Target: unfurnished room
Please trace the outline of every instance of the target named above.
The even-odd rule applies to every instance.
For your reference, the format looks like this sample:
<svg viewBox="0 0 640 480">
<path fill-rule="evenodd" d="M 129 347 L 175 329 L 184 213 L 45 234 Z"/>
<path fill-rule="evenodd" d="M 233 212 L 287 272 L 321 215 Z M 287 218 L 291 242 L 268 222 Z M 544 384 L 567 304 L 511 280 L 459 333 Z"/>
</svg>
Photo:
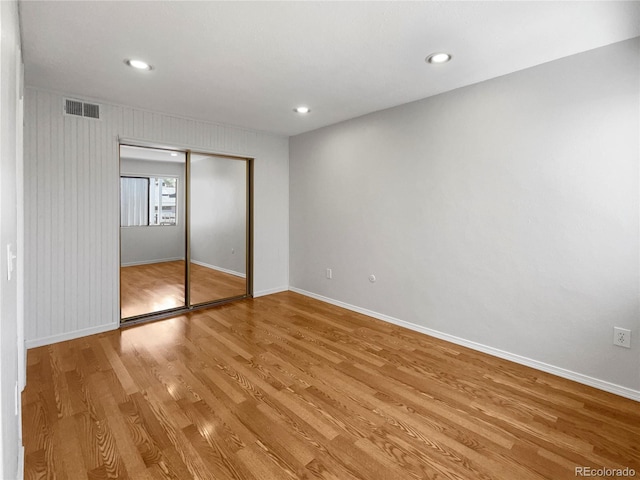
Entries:
<svg viewBox="0 0 640 480">
<path fill-rule="evenodd" d="M 512 480 L 640 477 L 640 1 L 58 1 L 2 0 L 0 9 L 0 479 L 396 480 L 401 479 Z"/>
</svg>

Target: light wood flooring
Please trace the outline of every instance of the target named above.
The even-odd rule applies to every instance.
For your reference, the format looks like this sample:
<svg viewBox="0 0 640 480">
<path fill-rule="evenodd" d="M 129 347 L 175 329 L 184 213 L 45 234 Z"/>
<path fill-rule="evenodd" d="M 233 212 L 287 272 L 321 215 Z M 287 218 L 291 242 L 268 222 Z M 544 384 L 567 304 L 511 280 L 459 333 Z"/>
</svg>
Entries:
<svg viewBox="0 0 640 480">
<path fill-rule="evenodd" d="M 152 313 L 183 306 L 185 305 L 185 266 L 184 261 L 172 261 L 149 264 L 121 267 L 121 318 L 126 318 L 148 313 Z M 191 303 L 195 304 L 244 295 L 246 291 L 246 282 L 244 278 L 191 263 Z"/>
<path fill-rule="evenodd" d="M 640 404 L 635 402 L 294 294 L 287 292 L 256 299 L 249 299 L 175 318 L 33 349 L 28 352 L 27 386 L 23 396 L 23 426 L 26 455 L 25 478 L 90 479 L 331 479 L 335 480 L 418 479 L 575 479 L 575 467 L 617 468 L 628 467 L 640 472 Z"/>
</svg>

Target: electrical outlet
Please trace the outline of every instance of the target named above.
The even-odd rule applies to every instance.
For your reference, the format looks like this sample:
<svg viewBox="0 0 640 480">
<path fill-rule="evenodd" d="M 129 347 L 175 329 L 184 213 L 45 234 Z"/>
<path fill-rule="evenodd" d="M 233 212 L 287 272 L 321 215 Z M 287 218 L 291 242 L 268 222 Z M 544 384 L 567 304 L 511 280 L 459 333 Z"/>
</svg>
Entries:
<svg viewBox="0 0 640 480">
<path fill-rule="evenodd" d="M 614 333 L 613 344 L 621 347 L 630 348 L 631 336 L 631 330 L 626 329 L 618 327 L 614 327 Z"/>
<path fill-rule="evenodd" d="M 328 279 L 332 279 L 332 269 L 328 268 L 326 270 L 326 278 Z"/>
</svg>

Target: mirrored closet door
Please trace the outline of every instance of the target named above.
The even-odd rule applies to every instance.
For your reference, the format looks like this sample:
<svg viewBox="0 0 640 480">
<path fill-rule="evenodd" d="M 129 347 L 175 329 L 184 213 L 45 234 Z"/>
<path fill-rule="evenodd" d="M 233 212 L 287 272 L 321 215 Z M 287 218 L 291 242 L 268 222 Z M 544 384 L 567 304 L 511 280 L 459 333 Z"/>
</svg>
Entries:
<svg viewBox="0 0 640 480">
<path fill-rule="evenodd" d="M 121 256 L 121 318 L 135 317 L 141 315 L 185 307 L 185 279 L 186 197 L 185 193 L 186 155 L 182 152 L 127 146 L 120 146 L 120 234 Z"/>
<path fill-rule="evenodd" d="M 189 295 L 191 304 L 196 305 L 221 299 L 245 295 L 247 291 L 247 214 L 247 160 L 191 153 L 190 158 L 190 242 Z"/>
<path fill-rule="evenodd" d="M 136 321 L 207 306 L 237 298 L 244 298 L 250 294 L 250 179 L 250 159 L 195 153 L 184 151 L 126 145 L 120 145 L 120 254 L 121 318 L 123 322 Z"/>
</svg>

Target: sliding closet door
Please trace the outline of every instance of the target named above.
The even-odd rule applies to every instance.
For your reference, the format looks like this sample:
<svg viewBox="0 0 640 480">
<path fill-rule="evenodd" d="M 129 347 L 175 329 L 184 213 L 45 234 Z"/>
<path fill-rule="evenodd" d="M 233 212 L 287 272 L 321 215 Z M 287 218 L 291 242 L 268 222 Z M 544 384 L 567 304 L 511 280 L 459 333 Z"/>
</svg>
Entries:
<svg viewBox="0 0 640 480">
<path fill-rule="evenodd" d="M 190 157 L 189 170 L 190 185 L 189 196 L 190 213 L 189 218 L 190 227 L 189 299 L 191 305 L 195 305 L 243 296 L 248 293 L 248 263 L 247 258 L 248 224 L 248 161 L 243 159 L 191 153 Z"/>
<path fill-rule="evenodd" d="M 217 302 L 243 298 L 250 294 L 251 270 L 251 160 L 249 159 L 166 149 L 121 145 L 120 156 L 121 320 L 125 322 L 135 322 L 213 305 Z"/>
<path fill-rule="evenodd" d="M 121 318 L 125 321 L 139 316 L 185 308 L 185 284 L 186 190 L 185 186 L 186 172 L 186 153 L 121 145 L 120 150 L 120 216 L 121 260 Z"/>
</svg>

